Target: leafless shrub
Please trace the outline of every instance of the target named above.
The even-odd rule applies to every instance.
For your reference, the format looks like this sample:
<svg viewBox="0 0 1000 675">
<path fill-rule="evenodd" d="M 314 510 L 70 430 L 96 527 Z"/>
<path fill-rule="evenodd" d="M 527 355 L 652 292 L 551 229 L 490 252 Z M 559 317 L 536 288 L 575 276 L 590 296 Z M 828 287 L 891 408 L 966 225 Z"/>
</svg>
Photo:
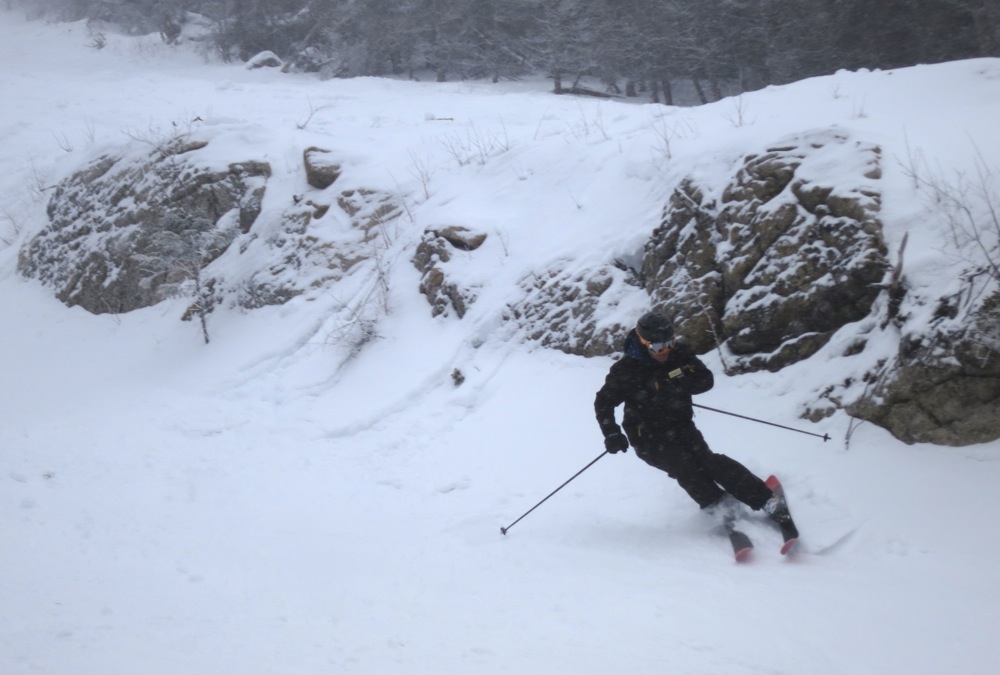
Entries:
<svg viewBox="0 0 1000 675">
<path fill-rule="evenodd" d="M 18 241 L 23 230 L 23 225 L 18 217 L 11 212 L 6 206 L 0 204 L 0 221 L 4 222 L 5 226 L 2 232 L 0 232 L 0 242 L 5 246 L 12 246 Z"/>
<path fill-rule="evenodd" d="M 465 136 L 455 135 L 447 136 L 439 141 L 444 148 L 461 167 L 474 162 L 483 166 L 492 156 L 510 150 L 510 141 L 504 125 L 500 133 L 481 129 L 474 125 L 466 130 Z"/>
<path fill-rule="evenodd" d="M 296 127 L 301 130 L 306 129 L 313 118 L 317 113 L 335 107 L 333 104 L 328 104 L 317 107 L 316 108 L 310 100 L 309 105 L 309 112 L 303 121 L 296 124 Z"/>
<path fill-rule="evenodd" d="M 723 116 L 736 128 L 741 128 L 753 122 L 747 116 L 747 106 L 745 98 L 741 94 L 730 98 L 732 105 L 732 113 Z"/>
<path fill-rule="evenodd" d="M 1000 169 L 988 163 L 978 147 L 975 147 L 974 167 L 971 174 L 957 171 L 950 176 L 926 166 L 919 155 L 908 151 L 907 161 L 903 166 L 904 172 L 918 189 L 925 191 L 938 211 L 943 215 L 947 226 L 951 245 L 957 257 L 970 266 L 969 274 L 984 273 L 995 281 L 1000 281 Z"/>
<path fill-rule="evenodd" d="M 412 163 L 410 172 L 413 177 L 420 181 L 422 187 L 425 200 L 429 199 L 429 183 L 434 170 L 422 159 L 410 151 L 409 154 Z"/>
<path fill-rule="evenodd" d="M 668 160 L 672 159 L 672 140 L 680 138 L 684 138 L 692 132 L 692 128 L 688 122 L 681 120 L 672 120 L 668 119 L 668 114 L 661 114 L 656 117 L 652 125 L 652 129 L 659 139 L 659 142 L 656 147 L 659 153 Z"/>
</svg>

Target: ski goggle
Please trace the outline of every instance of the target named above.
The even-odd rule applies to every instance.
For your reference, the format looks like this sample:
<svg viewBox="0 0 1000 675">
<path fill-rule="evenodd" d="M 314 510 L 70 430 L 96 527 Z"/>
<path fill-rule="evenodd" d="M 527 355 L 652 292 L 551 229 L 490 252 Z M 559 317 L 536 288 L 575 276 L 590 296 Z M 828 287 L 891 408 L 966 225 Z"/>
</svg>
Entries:
<svg viewBox="0 0 1000 675">
<path fill-rule="evenodd" d="M 650 342 L 640 336 L 639 337 L 640 342 L 650 351 L 657 354 L 661 354 L 669 350 L 673 345 L 673 339 L 665 341 Z"/>
</svg>

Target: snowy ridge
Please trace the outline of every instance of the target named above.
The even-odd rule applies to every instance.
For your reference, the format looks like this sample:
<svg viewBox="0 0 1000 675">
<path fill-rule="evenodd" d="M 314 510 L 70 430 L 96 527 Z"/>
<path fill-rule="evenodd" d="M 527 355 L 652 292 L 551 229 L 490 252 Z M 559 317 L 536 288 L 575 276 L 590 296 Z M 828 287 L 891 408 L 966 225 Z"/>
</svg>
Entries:
<svg viewBox="0 0 1000 675">
<path fill-rule="evenodd" d="M 977 156 L 998 157 L 999 60 L 983 60 L 876 73 L 841 73 L 689 110 L 550 96 L 545 83 L 439 85 L 366 79 L 326 82 L 211 63 L 148 40 L 109 36 L 109 47 L 95 52 L 82 25 L 27 23 L 0 11 L 0 137 L 5 145 L 0 174 L 0 299 L 5 311 L 0 343 L 0 519 L 6 544 L 0 559 L 0 673 L 18 674 L 343 673 L 887 673 L 991 673 L 998 657 L 994 519 L 1000 504 L 999 442 L 958 449 L 900 443 L 872 424 L 857 426 L 840 413 L 811 424 L 798 416 L 817 393 L 896 345 L 899 332 L 866 318 L 870 347 L 847 358 L 840 333 L 814 357 L 780 372 L 725 377 L 716 353 L 706 357 L 719 382 L 697 402 L 824 433 L 835 440 L 821 440 L 704 411 L 697 418 L 711 445 L 762 475 L 779 474 L 802 534 L 803 554 L 784 560 L 774 530 L 750 523 L 757 546 L 753 563 L 738 567 L 713 525 L 673 483 L 628 453 L 601 460 L 502 538 L 499 531 L 603 450 L 591 405 L 611 359 L 573 356 L 517 340 L 517 327 L 502 318 L 531 274 L 550 269 L 569 278 L 618 258 L 635 260 L 673 189 L 687 176 L 711 183 L 750 148 L 805 130 L 848 126 L 853 137 L 883 148 L 883 215 L 890 252 L 910 232 L 907 261 L 917 291 L 950 283 L 953 265 L 938 256 L 943 232 L 904 168 L 908 148 L 945 173 L 974 172 Z M 14 274 L 19 247 L 45 225 L 46 189 L 80 168 L 101 148 L 122 145 L 122 131 L 197 117 L 249 132 L 219 135 L 273 165 L 261 222 L 277 228 L 291 196 L 308 190 L 300 167 L 302 149 L 316 144 L 342 154 L 345 185 L 398 196 L 411 211 L 383 257 L 393 281 L 382 298 L 373 269 L 347 277 L 344 285 L 251 311 L 223 308 L 211 316 L 212 343 L 179 318 L 189 303 L 182 297 L 127 314 L 97 316 L 58 303 L 47 289 Z M 427 226 L 464 225 L 489 235 L 481 250 L 454 257 L 449 274 L 479 291 L 465 319 L 432 319 L 410 259 Z M 633 321 L 639 305 L 623 292 L 620 303 L 594 310 L 602 326 Z M 344 307 L 365 307 L 366 333 Z M 432 171 L 426 196 L 419 164 Z"/>
</svg>

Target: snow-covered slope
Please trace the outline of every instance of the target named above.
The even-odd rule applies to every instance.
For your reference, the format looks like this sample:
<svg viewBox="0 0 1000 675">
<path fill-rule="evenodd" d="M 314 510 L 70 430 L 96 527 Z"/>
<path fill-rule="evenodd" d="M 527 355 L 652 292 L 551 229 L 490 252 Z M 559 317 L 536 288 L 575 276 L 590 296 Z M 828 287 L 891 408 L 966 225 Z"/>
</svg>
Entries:
<svg viewBox="0 0 1000 675">
<path fill-rule="evenodd" d="M 844 375 L 835 348 L 780 373 L 724 378 L 699 402 L 834 437 L 830 442 L 705 411 L 697 418 L 710 443 L 761 474 L 780 474 L 804 537 L 801 555 L 782 560 L 776 534 L 758 522 L 747 526 L 759 546 L 751 565 L 735 565 L 726 542 L 676 485 L 629 454 L 605 457 L 507 534 L 498 532 L 603 450 L 591 406 L 610 359 L 581 359 L 507 340 L 499 315 L 524 276 L 556 266 L 584 269 L 613 257 L 634 258 L 654 226 L 665 197 L 681 178 L 726 171 L 743 151 L 799 131 L 839 126 L 884 148 L 883 212 L 891 249 L 909 232 L 908 264 L 922 284 L 947 283 L 939 236 L 907 174 L 916 159 L 945 173 L 974 171 L 977 157 L 1000 157 L 1000 61 L 985 60 L 873 73 L 844 73 L 690 109 L 552 97 L 543 83 L 441 85 L 368 79 L 328 82 L 214 64 L 150 40 L 108 36 L 108 47 L 95 51 L 82 25 L 30 23 L 0 11 L 0 229 L 0 299 L 5 321 L 0 337 L 0 673 L 184 673 L 886 673 L 993 672 L 996 622 L 1000 442 L 960 449 L 902 445 L 878 428 L 835 416 L 814 426 L 797 418 L 805 401 Z M 183 298 L 120 316 L 96 316 L 58 304 L 47 290 L 14 274 L 18 246 L 43 226 L 46 190 L 101 151 L 189 124 L 224 129 L 217 137 L 255 151 L 273 167 L 261 223 L 308 189 L 300 168 L 301 149 L 317 143 L 343 155 L 347 183 L 397 194 L 410 210 L 382 253 L 391 282 L 377 303 L 358 302 L 380 287 L 377 271 L 281 307 L 213 313 L 211 345 L 181 316 Z M 465 319 L 432 319 L 409 259 L 425 227 L 468 224 L 490 234 L 483 248 L 449 269 L 479 293 Z M 375 337 L 357 351 L 346 306 L 374 311 Z M 633 298 L 613 310 L 623 322 L 643 309 Z"/>
</svg>

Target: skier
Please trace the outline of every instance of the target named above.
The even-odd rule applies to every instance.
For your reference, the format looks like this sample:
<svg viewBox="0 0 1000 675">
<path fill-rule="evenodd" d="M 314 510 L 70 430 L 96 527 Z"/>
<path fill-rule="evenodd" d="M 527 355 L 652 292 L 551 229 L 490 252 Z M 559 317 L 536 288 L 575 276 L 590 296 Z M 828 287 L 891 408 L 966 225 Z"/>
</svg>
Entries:
<svg viewBox="0 0 1000 675">
<path fill-rule="evenodd" d="M 733 498 L 756 510 L 763 509 L 785 532 L 794 527 L 785 500 L 739 462 L 725 455 L 713 452 L 693 422 L 692 396 L 710 390 L 714 383 L 713 374 L 688 346 L 676 342 L 672 320 L 663 314 L 652 312 L 643 315 L 626 337 L 623 357 L 612 365 L 603 385 L 596 395 L 594 407 L 608 453 L 625 452 L 631 444 L 640 459 L 671 476 L 701 508 L 718 511 L 731 522 L 737 507 Z M 624 403 L 622 427 L 616 422 L 615 409 Z"/>
</svg>

